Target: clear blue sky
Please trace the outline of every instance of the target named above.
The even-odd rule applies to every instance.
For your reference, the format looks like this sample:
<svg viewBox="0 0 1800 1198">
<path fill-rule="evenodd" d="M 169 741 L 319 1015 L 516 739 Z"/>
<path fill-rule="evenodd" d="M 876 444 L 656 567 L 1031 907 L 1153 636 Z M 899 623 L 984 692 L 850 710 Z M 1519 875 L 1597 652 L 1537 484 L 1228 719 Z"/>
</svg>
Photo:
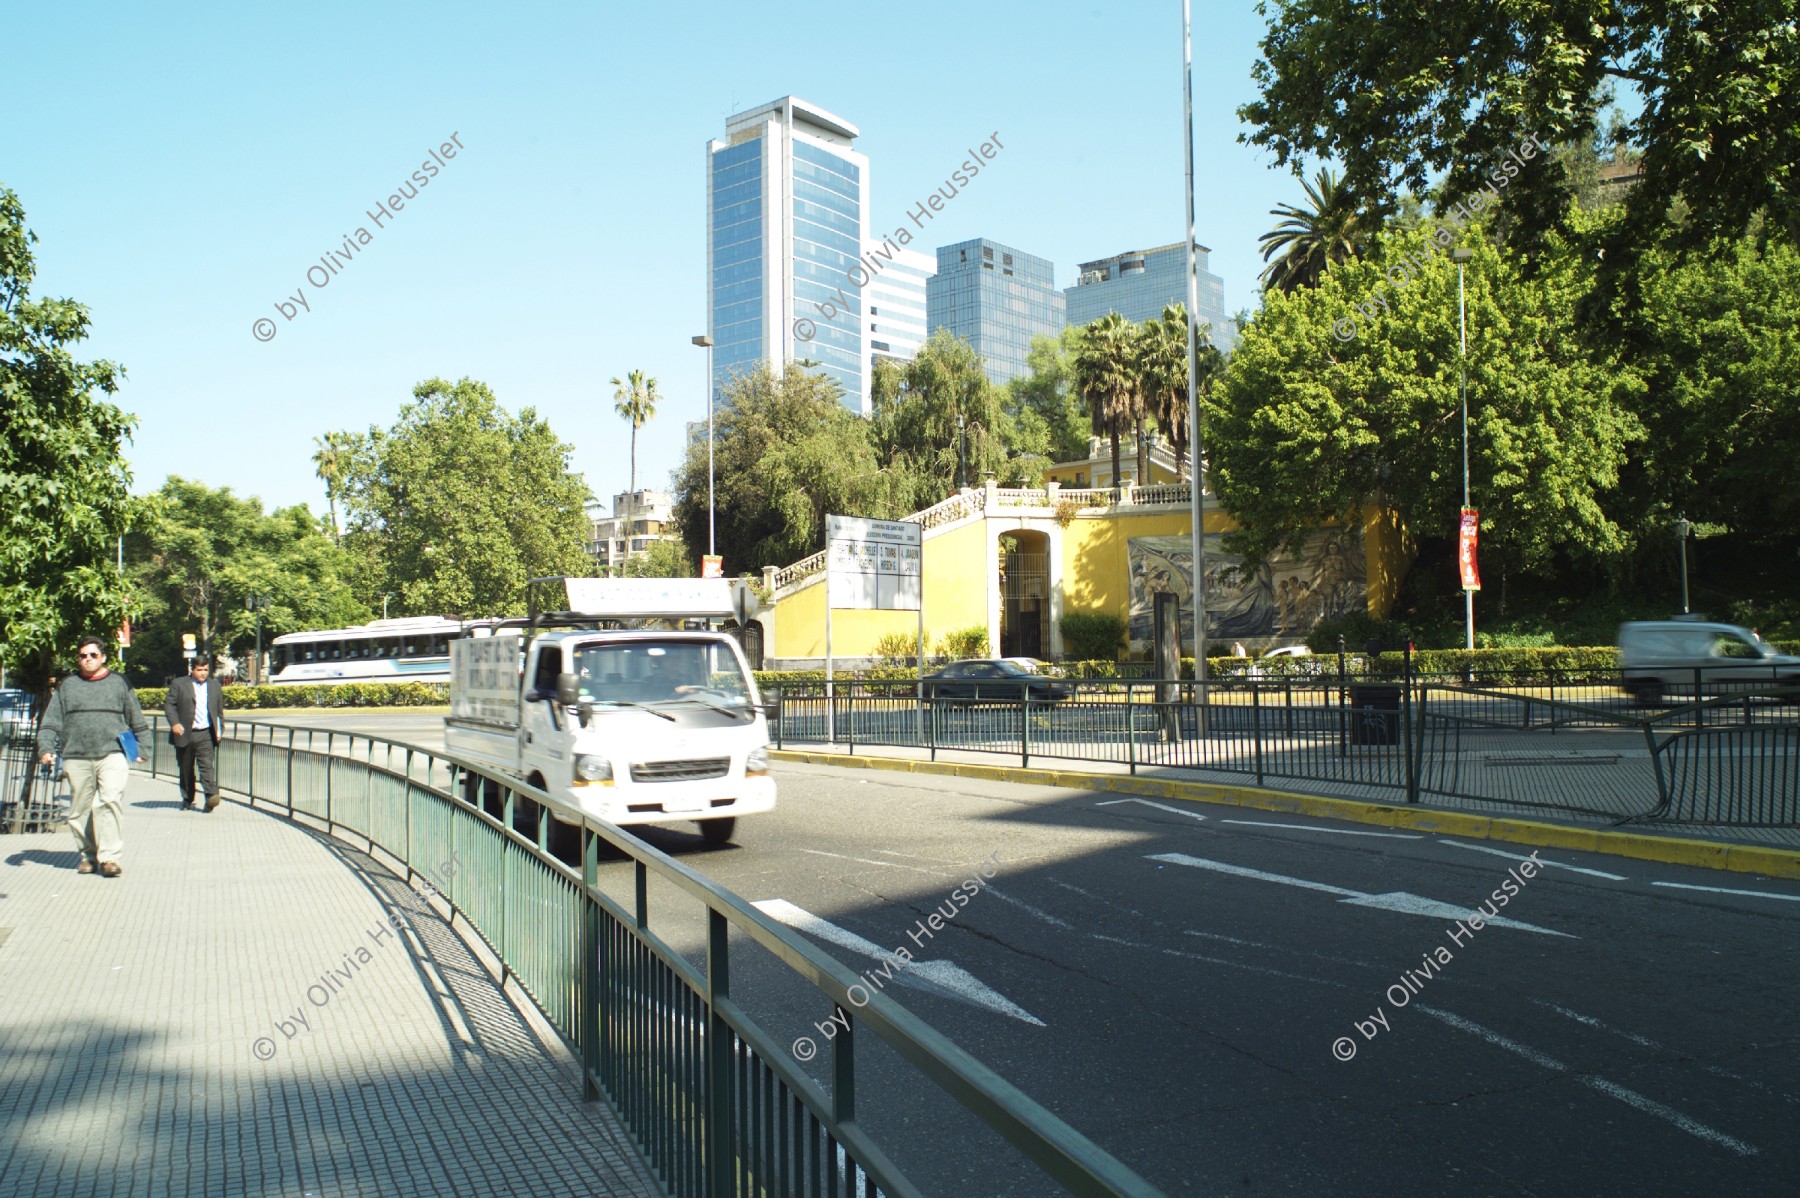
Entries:
<svg viewBox="0 0 1800 1198">
<path fill-rule="evenodd" d="M 575 449 L 574 464 L 601 500 L 627 485 L 628 430 L 612 411 L 610 378 L 640 367 L 658 379 L 664 406 L 638 439 L 639 485 L 666 485 L 688 421 L 704 414 L 704 355 L 688 339 L 705 328 L 704 148 L 730 113 L 792 92 L 857 124 L 872 165 L 873 228 L 891 228 L 984 137 L 999 130 L 1006 152 L 947 208 L 914 250 L 984 235 L 1053 260 L 1062 287 L 1082 260 L 1180 240 L 1184 229 L 1180 3 L 915 3 L 899 7 L 742 5 L 424 4 L 174 5 L 75 2 L 18 6 L 5 18 L 10 116 L 0 128 L 0 182 L 18 192 L 39 242 L 36 294 L 73 297 L 91 307 L 94 336 L 77 352 L 127 366 L 122 402 L 141 422 L 129 455 L 140 492 L 177 473 L 279 505 L 325 503 L 310 461 L 316 435 L 391 423 L 419 379 L 485 380 L 509 409 L 534 406 Z M 1297 179 L 1236 140 L 1262 25 L 1248 5 L 1196 5 L 1197 235 L 1224 281 L 1227 311 L 1252 306 L 1269 208 L 1303 198 Z M 364 216 L 455 132 L 466 148 L 381 229 Z M 303 284 L 306 270 L 361 226 L 374 235 L 322 290 Z M 273 305 L 298 290 L 312 303 L 289 322 Z M 266 316 L 277 328 L 272 342 L 254 340 L 252 323 Z"/>
</svg>

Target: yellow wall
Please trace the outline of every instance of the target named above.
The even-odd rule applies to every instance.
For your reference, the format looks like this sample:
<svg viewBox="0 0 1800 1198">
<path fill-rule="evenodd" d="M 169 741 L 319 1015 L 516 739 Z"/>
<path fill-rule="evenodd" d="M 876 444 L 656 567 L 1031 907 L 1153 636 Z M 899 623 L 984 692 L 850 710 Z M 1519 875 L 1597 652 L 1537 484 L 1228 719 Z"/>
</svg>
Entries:
<svg viewBox="0 0 1800 1198">
<path fill-rule="evenodd" d="M 1098 611 L 1129 618 L 1128 540 L 1133 537 L 1186 535 L 1190 525 L 1186 508 L 1146 514 L 1077 517 L 1061 530 L 1061 612 Z M 981 519 L 924 540 L 924 621 L 928 655 L 945 633 L 975 626 L 987 628 L 989 592 L 997 585 L 989 576 L 989 538 L 1020 526 L 1019 520 Z M 1369 610 L 1376 616 L 1386 616 L 1417 551 L 1391 512 L 1368 504 L 1362 518 Z M 775 604 L 772 655 L 782 658 L 822 658 L 826 650 L 823 575 L 818 580 Z M 839 657 L 874 657 L 878 640 L 888 632 L 915 636 L 918 618 L 911 612 L 885 612 L 840 609 L 833 612 L 832 654 Z M 1205 532 L 1215 535 L 1232 531 L 1237 524 L 1223 512 L 1211 509 L 1205 513 Z"/>
<path fill-rule="evenodd" d="M 1363 509 L 1363 530 L 1369 613 L 1379 618 L 1385 618 L 1391 610 L 1401 583 L 1416 558 L 1416 544 L 1400 525 L 1395 512 L 1370 504 Z"/>
<path fill-rule="evenodd" d="M 928 654 L 935 652 L 936 641 L 949 631 L 987 625 L 986 520 L 978 520 L 964 527 L 934 536 L 927 534 L 923 544 L 924 618 Z M 772 655 L 784 658 L 822 658 L 825 653 L 825 588 L 821 574 L 818 581 L 776 603 Z M 913 638 L 919 625 L 916 613 L 839 609 L 832 611 L 832 650 L 834 657 L 865 657 L 874 655 L 881 636 L 897 631 Z"/>
</svg>

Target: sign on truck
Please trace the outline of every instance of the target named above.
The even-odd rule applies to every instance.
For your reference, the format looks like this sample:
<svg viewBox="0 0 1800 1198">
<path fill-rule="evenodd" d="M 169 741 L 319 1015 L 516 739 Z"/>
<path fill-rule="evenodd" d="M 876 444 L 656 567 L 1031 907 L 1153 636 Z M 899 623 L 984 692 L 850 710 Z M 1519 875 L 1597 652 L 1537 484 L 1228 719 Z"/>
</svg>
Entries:
<svg viewBox="0 0 1800 1198">
<path fill-rule="evenodd" d="M 564 579 L 568 611 L 536 614 L 524 629 L 494 628 L 452 642 L 451 714 L 446 718 L 446 744 L 451 752 L 543 790 L 568 817 L 584 814 L 619 825 L 696 821 L 708 843 L 729 841 L 738 816 L 772 810 L 777 792 L 769 771 L 767 726 L 752 677 L 736 638 L 711 626 L 732 612 L 732 595 L 724 580 L 618 580 Z M 659 628 L 619 626 L 648 622 L 672 625 Z"/>
</svg>

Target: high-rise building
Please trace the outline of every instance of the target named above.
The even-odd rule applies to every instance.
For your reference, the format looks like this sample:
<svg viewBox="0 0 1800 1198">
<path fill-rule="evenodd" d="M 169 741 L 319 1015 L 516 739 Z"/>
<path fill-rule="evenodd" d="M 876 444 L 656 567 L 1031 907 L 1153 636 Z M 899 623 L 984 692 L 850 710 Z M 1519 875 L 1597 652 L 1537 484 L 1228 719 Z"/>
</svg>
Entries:
<svg viewBox="0 0 1800 1198">
<path fill-rule="evenodd" d="M 944 327 L 971 344 L 983 359 L 989 380 L 998 385 L 1027 372 L 1027 356 L 1031 342 L 1039 336 L 1058 337 L 1065 324 L 1065 297 L 1054 285 L 1053 263 L 983 238 L 937 249 L 937 272 L 927 283 L 929 332 Z"/>
<path fill-rule="evenodd" d="M 928 335 L 928 310 L 927 287 L 936 265 L 934 257 L 918 251 L 870 242 L 863 263 L 875 262 L 879 267 L 864 290 L 869 306 L 868 320 L 870 361 L 885 357 L 904 360 L 914 357 Z M 886 255 L 892 251 L 892 262 Z"/>
<path fill-rule="evenodd" d="M 1068 323 L 1080 327 L 1113 311 L 1135 323 L 1159 317 L 1166 305 L 1187 303 L 1186 253 L 1182 242 L 1151 249 L 1126 253 L 1080 265 L 1076 285 L 1065 289 Z M 1236 329 L 1223 310 L 1223 279 L 1207 270 L 1209 248 L 1195 245 L 1198 299 L 1196 310 L 1198 320 L 1211 324 L 1211 341 L 1214 346 L 1227 353 L 1235 343 Z"/>
<path fill-rule="evenodd" d="M 716 405 L 728 378 L 767 360 L 777 369 L 788 360 L 804 360 L 842 386 L 844 404 L 859 413 L 868 411 L 867 301 L 850 278 L 867 239 L 868 159 L 850 147 L 860 130 L 839 117 L 790 95 L 728 118 L 724 140 L 712 140 L 707 147 L 709 332 L 713 338 L 713 398 Z"/>
</svg>

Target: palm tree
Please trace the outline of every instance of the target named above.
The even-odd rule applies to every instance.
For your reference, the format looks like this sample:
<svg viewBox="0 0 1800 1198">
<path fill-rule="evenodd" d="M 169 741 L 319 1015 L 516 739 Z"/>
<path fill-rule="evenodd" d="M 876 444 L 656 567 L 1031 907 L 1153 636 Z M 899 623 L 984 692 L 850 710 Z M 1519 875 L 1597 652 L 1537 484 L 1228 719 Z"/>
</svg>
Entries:
<svg viewBox="0 0 1800 1198">
<path fill-rule="evenodd" d="M 618 415 L 631 424 L 630 492 L 635 494 L 635 442 L 638 429 L 654 417 L 656 406 L 660 398 L 655 378 L 647 378 L 640 369 L 628 373 L 627 382 L 615 377 L 611 381 L 615 388 L 615 409 Z"/>
<path fill-rule="evenodd" d="M 316 449 L 313 459 L 317 476 L 325 483 L 334 543 L 341 542 L 335 511 L 335 503 L 348 462 L 348 435 L 341 433 L 328 433 L 321 437 L 314 437 Z"/>
<path fill-rule="evenodd" d="M 1184 304 L 1167 305 L 1159 318 L 1144 322 L 1138 337 L 1138 370 L 1145 406 L 1176 454 L 1177 476 L 1183 474 L 1190 441 L 1188 397 L 1187 318 Z M 1223 356 L 1210 342 L 1210 325 L 1203 323 L 1198 327 L 1195 353 L 1197 385 L 1203 395 L 1223 366 Z"/>
<path fill-rule="evenodd" d="M 1360 256 L 1371 232 L 1372 221 L 1361 203 L 1329 168 L 1320 168 L 1313 183 L 1303 182 L 1311 210 L 1283 204 L 1269 214 L 1285 218 L 1275 229 L 1259 238 L 1265 262 L 1269 262 L 1261 277 L 1265 288 L 1290 292 L 1299 287 L 1314 287 L 1328 265 Z"/>
<path fill-rule="evenodd" d="M 1074 379 L 1080 396 L 1089 405 L 1092 432 L 1110 438 L 1113 487 L 1121 486 L 1119 433 L 1135 421 L 1141 429 L 1143 406 L 1135 367 L 1133 325 L 1115 311 L 1085 326 L 1074 360 Z"/>
</svg>

